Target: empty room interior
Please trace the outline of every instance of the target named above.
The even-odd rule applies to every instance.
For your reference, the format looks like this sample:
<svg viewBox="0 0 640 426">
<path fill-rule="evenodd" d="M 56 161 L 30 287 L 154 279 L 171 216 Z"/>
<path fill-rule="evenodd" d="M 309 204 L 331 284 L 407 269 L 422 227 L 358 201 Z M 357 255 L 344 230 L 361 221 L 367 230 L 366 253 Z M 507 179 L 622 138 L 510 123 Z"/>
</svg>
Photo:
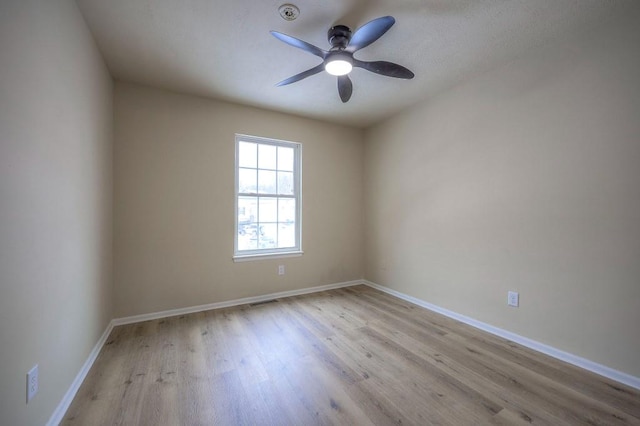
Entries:
<svg viewBox="0 0 640 426">
<path fill-rule="evenodd" d="M 1 0 L 0 5 L 0 425 L 237 425 L 377 424 L 640 425 L 640 2 L 629 0 L 419 0 L 341 1 Z"/>
</svg>

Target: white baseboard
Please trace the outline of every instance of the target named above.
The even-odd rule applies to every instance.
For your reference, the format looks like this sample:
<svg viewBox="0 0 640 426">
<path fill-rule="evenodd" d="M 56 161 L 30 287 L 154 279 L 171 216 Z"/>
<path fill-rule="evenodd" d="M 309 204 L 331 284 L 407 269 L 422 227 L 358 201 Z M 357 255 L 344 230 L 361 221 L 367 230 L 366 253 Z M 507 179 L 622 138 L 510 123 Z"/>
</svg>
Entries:
<svg viewBox="0 0 640 426">
<path fill-rule="evenodd" d="M 114 326 L 122 325 L 221 308 L 265 301 L 269 300 L 318 292 L 357 285 L 364 284 L 417 305 L 457 320 L 487 332 L 507 339 L 537 351 L 640 390 L 640 378 L 624 373 L 516 334 L 487 324 L 394 290 L 366 280 L 355 280 L 345 282 L 269 294 L 183 308 L 169 310 L 114 319 L 110 322 L 93 349 L 61 401 L 47 423 L 47 426 L 57 426 L 62 420 L 72 401 L 106 341 Z"/>
<path fill-rule="evenodd" d="M 363 279 L 363 283 L 371 287 L 404 300 L 472 326 L 479 329 L 514 342 L 557 359 L 635 388 L 640 390 L 640 378 L 628 374 L 589 360 L 522 336 L 446 309 L 381 285 Z"/>
<path fill-rule="evenodd" d="M 48 426 L 57 426 L 62 420 L 81 385 L 96 359 L 112 330 L 114 325 L 112 320 L 107 326 L 105 330 L 97 342 L 94 346 L 87 359 L 78 373 L 61 401 L 46 424 Z"/>
<path fill-rule="evenodd" d="M 301 289 L 274 293 L 258 296 L 244 298 L 189 307 L 168 310 L 114 319 L 113 322 L 115 326 L 128 324 L 168 317 L 193 313 L 247 304 L 260 302 L 274 299 L 313 293 L 328 290 L 356 285 L 363 284 L 362 280 L 351 281 L 332 284 Z"/>
</svg>

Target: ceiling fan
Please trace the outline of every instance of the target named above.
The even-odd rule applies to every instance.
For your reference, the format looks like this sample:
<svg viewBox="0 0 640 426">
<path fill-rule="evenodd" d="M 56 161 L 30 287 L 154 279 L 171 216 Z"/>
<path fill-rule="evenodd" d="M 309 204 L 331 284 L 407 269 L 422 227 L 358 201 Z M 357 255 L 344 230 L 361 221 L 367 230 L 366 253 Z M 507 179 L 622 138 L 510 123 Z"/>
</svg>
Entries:
<svg viewBox="0 0 640 426">
<path fill-rule="evenodd" d="M 292 46 L 299 48 L 319 57 L 323 60 L 321 64 L 279 82 L 276 86 L 283 86 L 296 82 L 325 70 L 327 72 L 338 77 L 338 91 L 343 104 L 351 98 L 353 88 L 351 80 L 348 75 L 354 66 L 385 76 L 412 80 L 414 73 L 400 65 L 385 61 L 362 61 L 353 57 L 354 53 L 366 47 L 376 41 L 394 25 L 395 19 L 391 16 L 385 16 L 373 20 L 365 24 L 353 32 L 345 25 L 336 25 L 328 30 L 328 40 L 331 46 L 330 50 L 326 51 L 306 42 L 279 32 L 271 31 L 272 36 Z"/>
</svg>

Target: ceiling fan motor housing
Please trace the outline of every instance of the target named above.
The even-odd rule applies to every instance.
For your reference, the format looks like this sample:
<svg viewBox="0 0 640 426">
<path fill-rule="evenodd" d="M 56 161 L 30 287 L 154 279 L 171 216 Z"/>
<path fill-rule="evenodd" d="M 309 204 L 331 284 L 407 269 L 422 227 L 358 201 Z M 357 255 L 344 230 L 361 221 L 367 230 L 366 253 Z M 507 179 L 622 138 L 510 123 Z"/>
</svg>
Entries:
<svg viewBox="0 0 640 426">
<path fill-rule="evenodd" d="M 351 38 L 352 33 L 350 29 L 346 26 L 342 25 L 336 25 L 329 29 L 327 36 L 329 42 L 333 49 L 337 49 L 341 50 L 345 49 L 349 42 Z"/>
</svg>

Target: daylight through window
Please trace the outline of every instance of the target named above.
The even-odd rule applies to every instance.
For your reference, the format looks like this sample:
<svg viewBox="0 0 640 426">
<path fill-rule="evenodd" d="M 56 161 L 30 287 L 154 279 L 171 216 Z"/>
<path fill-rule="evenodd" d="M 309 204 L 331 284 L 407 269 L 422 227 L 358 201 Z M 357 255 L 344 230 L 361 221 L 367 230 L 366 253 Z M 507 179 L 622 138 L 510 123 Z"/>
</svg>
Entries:
<svg viewBox="0 0 640 426">
<path fill-rule="evenodd" d="M 300 166 L 301 144 L 242 135 L 236 135 L 236 220 L 235 257 L 284 254 L 301 252 L 300 238 Z"/>
</svg>

